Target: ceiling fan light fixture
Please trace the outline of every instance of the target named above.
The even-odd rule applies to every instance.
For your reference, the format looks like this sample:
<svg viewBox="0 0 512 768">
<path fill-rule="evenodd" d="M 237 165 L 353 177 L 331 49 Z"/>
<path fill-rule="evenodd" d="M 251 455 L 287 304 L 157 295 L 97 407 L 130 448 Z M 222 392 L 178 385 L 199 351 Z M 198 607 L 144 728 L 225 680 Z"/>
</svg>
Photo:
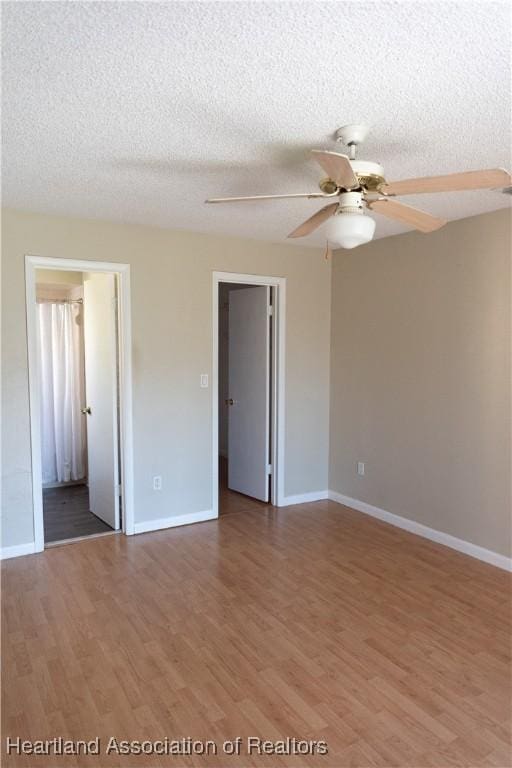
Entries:
<svg viewBox="0 0 512 768">
<path fill-rule="evenodd" d="M 319 182 L 320 192 L 251 196 L 208 199 L 206 203 L 217 203 L 294 198 L 329 198 L 337 201 L 326 205 L 295 228 L 287 237 L 292 238 L 306 237 L 328 220 L 327 231 L 328 242 L 334 246 L 350 249 L 371 241 L 375 231 L 375 220 L 363 214 L 365 206 L 375 212 L 421 232 L 432 232 L 447 224 L 445 220 L 395 200 L 395 196 L 442 192 L 457 192 L 476 189 L 501 190 L 506 194 L 512 194 L 512 174 L 501 168 L 495 168 L 444 175 L 408 179 L 396 182 L 387 182 L 382 165 L 373 161 L 356 159 L 357 149 L 366 137 L 369 128 L 362 124 L 344 126 L 337 131 L 337 140 L 349 148 L 349 155 L 325 149 L 312 149 L 312 156 L 328 176 Z"/>
<path fill-rule="evenodd" d="M 351 249 L 371 241 L 374 235 L 376 222 L 372 217 L 366 215 L 362 212 L 345 212 L 341 211 L 332 217 L 329 221 L 327 231 L 327 238 L 328 242 L 335 246 L 339 246 L 345 249 Z"/>
</svg>

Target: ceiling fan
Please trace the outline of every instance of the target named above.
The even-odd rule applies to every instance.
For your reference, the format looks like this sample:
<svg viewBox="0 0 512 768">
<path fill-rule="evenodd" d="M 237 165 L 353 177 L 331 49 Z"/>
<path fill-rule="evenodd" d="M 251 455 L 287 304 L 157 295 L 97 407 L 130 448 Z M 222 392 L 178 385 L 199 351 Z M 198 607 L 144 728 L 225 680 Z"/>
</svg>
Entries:
<svg viewBox="0 0 512 768">
<path fill-rule="evenodd" d="M 355 159 L 357 148 L 365 139 L 369 129 L 366 125 L 350 124 L 337 130 L 337 141 L 349 147 L 349 155 L 326 150 L 312 149 L 312 155 L 328 176 L 319 182 L 320 192 L 276 195 L 259 195 L 243 197 L 213 198 L 206 200 L 207 203 L 217 203 L 298 198 L 328 198 L 333 200 L 291 232 L 287 237 L 294 238 L 306 236 L 328 220 L 327 238 L 328 250 L 330 245 L 352 248 L 370 241 L 373 237 L 375 229 L 375 220 L 365 214 L 365 208 L 411 226 L 423 232 L 431 232 L 443 226 L 447 221 L 395 200 L 395 196 L 425 193 L 504 188 L 511 184 L 512 176 L 505 170 L 501 168 L 410 179 L 394 182 L 386 182 L 383 168 L 379 163 Z"/>
</svg>

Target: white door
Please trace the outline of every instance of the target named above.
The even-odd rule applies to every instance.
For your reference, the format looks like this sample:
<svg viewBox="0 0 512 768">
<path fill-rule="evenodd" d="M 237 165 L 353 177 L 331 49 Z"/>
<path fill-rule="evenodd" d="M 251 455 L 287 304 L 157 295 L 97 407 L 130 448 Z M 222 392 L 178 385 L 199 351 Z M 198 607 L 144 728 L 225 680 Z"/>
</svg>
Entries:
<svg viewBox="0 0 512 768">
<path fill-rule="evenodd" d="M 118 480 L 117 365 L 115 279 L 111 274 L 95 273 L 84 275 L 84 330 L 86 407 L 91 410 L 87 415 L 88 477 L 90 510 L 115 530 L 120 528 Z"/>
<path fill-rule="evenodd" d="M 233 490 L 264 501 L 269 501 L 269 478 L 268 473 L 270 429 L 270 287 L 259 286 L 230 291 L 229 296 L 229 340 L 228 487 Z"/>
</svg>

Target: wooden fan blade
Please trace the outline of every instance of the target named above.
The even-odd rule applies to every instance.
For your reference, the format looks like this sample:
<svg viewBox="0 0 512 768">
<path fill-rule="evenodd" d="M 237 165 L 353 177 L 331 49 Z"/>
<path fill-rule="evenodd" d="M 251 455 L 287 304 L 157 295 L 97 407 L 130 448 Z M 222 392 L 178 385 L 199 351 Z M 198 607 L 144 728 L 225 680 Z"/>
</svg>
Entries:
<svg viewBox="0 0 512 768">
<path fill-rule="evenodd" d="M 334 214 L 338 206 L 338 202 L 328 205 L 321 209 L 301 224 L 286 237 L 291 238 L 296 238 L 305 236 L 309 234 L 319 227 L 320 225 Z"/>
<path fill-rule="evenodd" d="M 423 232 L 430 232 L 439 229 L 447 223 L 444 219 L 437 218 L 429 214 L 417 209 L 394 200 L 384 198 L 367 203 L 370 209 L 382 214 L 387 217 L 411 225 L 415 228 Z"/>
<path fill-rule="evenodd" d="M 312 193 L 284 194 L 280 195 L 259 195 L 251 196 L 233 197 L 215 198 L 207 199 L 204 203 L 223 203 L 228 202 L 251 201 L 279 199 L 302 198 L 307 198 L 311 199 L 316 198 L 328 198 L 337 194 L 337 192 L 331 194 L 327 194 L 320 192 L 314 192 Z"/>
<path fill-rule="evenodd" d="M 498 168 L 485 170 L 465 172 L 447 175 L 417 178 L 383 184 L 380 188 L 381 192 L 388 195 L 403 195 L 412 194 L 459 191 L 479 189 L 490 189 L 504 187 L 510 185 L 512 181 L 512 177 L 506 170 Z"/>
<path fill-rule="evenodd" d="M 328 175 L 338 186 L 348 190 L 360 186 L 357 177 L 352 168 L 349 158 L 345 155 L 330 151 L 318 150 L 312 150 L 313 157 L 321 166 Z"/>
</svg>

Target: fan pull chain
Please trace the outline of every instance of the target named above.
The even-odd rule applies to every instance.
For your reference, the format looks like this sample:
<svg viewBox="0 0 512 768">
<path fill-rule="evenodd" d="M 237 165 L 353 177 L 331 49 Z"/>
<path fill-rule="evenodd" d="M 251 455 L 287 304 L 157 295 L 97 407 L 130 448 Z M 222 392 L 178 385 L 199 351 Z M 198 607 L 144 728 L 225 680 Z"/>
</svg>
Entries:
<svg viewBox="0 0 512 768">
<path fill-rule="evenodd" d="M 325 260 L 329 260 L 332 256 L 332 252 L 329 243 L 328 239 L 326 242 L 326 247 L 325 254 L 324 256 Z"/>
</svg>

